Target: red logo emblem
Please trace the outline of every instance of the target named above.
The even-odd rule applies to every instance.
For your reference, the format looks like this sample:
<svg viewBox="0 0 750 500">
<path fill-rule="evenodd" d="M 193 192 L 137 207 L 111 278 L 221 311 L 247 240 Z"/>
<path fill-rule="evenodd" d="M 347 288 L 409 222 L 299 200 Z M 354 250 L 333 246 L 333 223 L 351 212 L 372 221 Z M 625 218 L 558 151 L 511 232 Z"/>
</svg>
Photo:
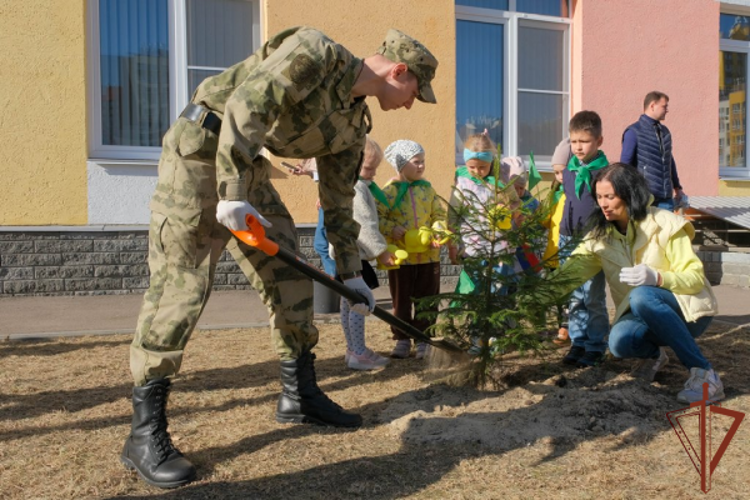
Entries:
<svg viewBox="0 0 750 500">
<path fill-rule="evenodd" d="M 712 475 L 744 418 L 744 413 L 724 408 L 717 404 L 708 405 L 708 383 L 703 383 L 703 400 L 691 403 L 689 407 L 673 411 L 666 414 L 669 421 L 701 478 L 701 490 L 706 494 L 711 488 Z M 733 422 L 712 458 L 712 435 L 711 417 L 714 413 L 733 418 Z M 699 439 L 694 444 L 688 436 L 682 423 L 688 420 L 694 421 L 693 417 L 698 417 Z"/>
</svg>

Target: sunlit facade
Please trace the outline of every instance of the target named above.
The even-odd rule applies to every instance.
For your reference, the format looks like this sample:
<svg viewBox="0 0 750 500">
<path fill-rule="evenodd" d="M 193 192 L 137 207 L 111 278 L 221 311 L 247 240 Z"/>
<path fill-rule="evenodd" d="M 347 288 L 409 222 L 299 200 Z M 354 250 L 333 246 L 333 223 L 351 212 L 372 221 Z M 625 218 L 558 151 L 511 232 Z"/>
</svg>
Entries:
<svg viewBox="0 0 750 500">
<path fill-rule="evenodd" d="M 461 162 L 462 143 L 468 135 L 486 130 L 506 155 L 535 156 L 539 169 L 546 171 L 553 148 L 566 135 L 569 116 L 582 109 L 593 109 L 602 116 L 605 132 L 604 149 L 610 159 L 619 159 L 621 132 L 641 114 L 643 95 L 654 89 L 670 95 L 670 112 L 665 123 L 672 131 L 680 176 L 689 194 L 750 194 L 746 92 L 750 46 L 750 7 L 739 1 L 665 0 L 634 9 L 627 0 L 419 0 L 415 1 L 325 0 L 310 1 L 292 0 L 62 0 L 57 2 L 11 0 L 5 2 L 0 27 L 6 52 L 0 102 L 7 103 L 0 132 L 7 147 L 0 165 L 0 174 L 13 189 L 0 200 L 0 226 L 144 226 L 149 219 L 148 201 L 155 184 L 161 137 L 187 103 L 197 82 L 246 57 L 270 35 L 288 26 L 306 24 L 318 27 L 362 57 L 372 53 L 389 26 L 414 34 L 433 50 L 441 61 L 435 82 L 438 105 L 416 104 L 410 112 L 383 113 L 373 101 L 374 138 L 384 146 L 395 139 L 410 138 L 423 143 L 428 155 L 428 177 L 443 196 L 449 195 L 454 167 Z M 281 171 L 271 175 L 299 224 L 315 223 L 315 189 Z M 384 166 L 378 180 L 384 183 L 393 174 Z M 19 100 L 19 89 L 37 98 Z M 681 29 L 663 29 L 679 21 Z"/>
</svg>

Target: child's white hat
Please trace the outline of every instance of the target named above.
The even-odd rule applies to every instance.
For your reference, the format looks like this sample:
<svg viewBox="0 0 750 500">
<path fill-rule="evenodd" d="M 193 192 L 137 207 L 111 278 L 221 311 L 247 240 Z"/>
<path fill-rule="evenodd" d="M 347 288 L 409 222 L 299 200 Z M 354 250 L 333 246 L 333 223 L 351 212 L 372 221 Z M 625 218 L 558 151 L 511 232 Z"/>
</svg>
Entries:
<svg viewBox="0 0 750 500">
<path fill-rule="evenodd" d="M 515 156 L 513 157 L 507 157 L 502 159 L 502 170 L 504 177 L 507 171 L 507 178 L 508 182 L 514 180 L 515 184 L 526 186 L 528 179 L 528 172 L 524 160 L 519 156 Z"/>
<path fill-rule="evenodd" d="M 415 141 L 407 140 L 398 140 L 393 142 L 385 149 L 384 154 L 386 160 L 395 168 L 397 172 L 400 172 L 405 164 L 409 162 L 414 156 L 425 153 L 423 147 Z"/>
</svg>

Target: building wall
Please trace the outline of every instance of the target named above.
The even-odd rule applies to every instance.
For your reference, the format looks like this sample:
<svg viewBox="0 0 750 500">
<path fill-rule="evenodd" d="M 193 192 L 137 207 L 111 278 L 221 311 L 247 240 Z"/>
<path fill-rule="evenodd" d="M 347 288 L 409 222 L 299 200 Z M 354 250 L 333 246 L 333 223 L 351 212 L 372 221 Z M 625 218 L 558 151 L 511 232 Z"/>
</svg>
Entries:
<svg viewBox="0 0 750 500">
<path fill-rule="evenodd" d="M 0 176 L 4 186 L 0 209 L 0 225 L 87 225 L 86 155 L 85 9 L 83 0 L 6 0 L 0 3 L 0 45 L 3 49 L 0 83 L 0 143 L 4 145 L 0 153 Z"/>
<path fill-rule="evenodd" d="M 750 179 L 746 180 L 720 180 L 718 196 L 733 196 L 750 197 Z"/>
<path fill-rule="evenodd" d="M 89 183 L 112 184 L 112 190 L 143 209 L 136 210 L 113 202 L 111 198 L 89 195 L 87 188 L 85 2 L 81 0 L 7 0 L 0 3 L 0 44 L 10 50 L 4 51 L 0 83 L 0 140 L 5 146 L 0 157 L 0 176 L 7 187 L 0 202 L 0 226 L 121 224 L 147 223 L 147 202 L 155 180 L 156 165 L 126 166 L 104 170 L 94 164 L 88 169 Z M 672 131 L 683 184 L 689 194 L 747 196 L 750 191 L 750 182 L 718 180 L 717 150 L 718 140 L 717 85 L 719 3 L 712 0 L 691 0 L 688 6 L 683 0 L 614 0 L 608 1 L 574 0 L 571 65 L 572 89 L 571 110 L 596 109 L 603 116 L 605 141 L 603 148 L 611 159 L 619 159 L 622 130 L 639 116 L 644 93 L 656 88 L 671 95 L 671 110 L 665 123 Z M 381 0 L 317 0 L 314 10 L 306 0 L 262 0 L 264 37 L 288 26 L 306 23 L 320 28 L 361 56 L 371 55 L 389 27 L 398 27 L 422 40 L 441 61 L 434 84 L 439 103 L 433 106 L 417 102 L 411 111 L 380 112 L 376 99 L 370 99 L 374 122 L 373 137 L 384 147 L 397 138 L 411 138 L 424 144 L 427 152 L 427 177 L 444 197 L 448 195 L 452 178 L 455 111 L 455 9 L 453 0 Z M 298 223 L 314 223 L 316 190 L 308 178 L 290 178 L 282 169 L 274 173 L 275 183 Z M 384 161 L 377 179 L 382 184 L 395 173 Z"/>
<path fill-rule="evenodd" d="M 717 154 L 718 148 L 718 109 L 719 23 L 720 3 L 714 0 L 612 0 L 608 1 L 578 0 L 574 6 L 572 75 L 573 79 L 573 112 L 585 109 L 596 111 L 602 116 L 605 140 L 602 148 L 611 160 L 620 160 L 622 132 L 642 114 L 643 99 L 650 90 L 660 90 L 670 96 L 670 110 L 664 123 L 672 132 L 676 159 L 682 184 L 689 195 L 719 195 Z"/>
<path fill-rule="evenodd" d="M 416 101 L 411 110 L 381 111 L 375 98 L 367 98 L 373 117 L 372 137 L 384 148 L 392 141 L 407 138 L 422 143 L 426 152 L 426 179 L 431 182 L 442 196 L 448 197 L 453 178 L 454 164 L 455 110 L 455 11 L 453 0 L 415 0 L 408 2 L 400 0 L 317 0 L 313 5 L 307 0 L 265 0 L 264 10 L 265 37 L 289 26 L 304 24 L 319 28 L 333 39 L 343 44 L 360 58 L 374 53 L 390 28 L 397 28 L 420 40 L 438 58 L 439 64 L 433 84 L 438 104 L 432 105 Z M 318 217 L 314 209 L 317 192 L 311 188 L 309 177 L 273 181 L 298 223 L 314 222 Z M 381 186 L 396 173 L 385 160 L 381 166 L 376 179 Z M 277 177 L 287 177 L 279 172 Z"/>
</svg>

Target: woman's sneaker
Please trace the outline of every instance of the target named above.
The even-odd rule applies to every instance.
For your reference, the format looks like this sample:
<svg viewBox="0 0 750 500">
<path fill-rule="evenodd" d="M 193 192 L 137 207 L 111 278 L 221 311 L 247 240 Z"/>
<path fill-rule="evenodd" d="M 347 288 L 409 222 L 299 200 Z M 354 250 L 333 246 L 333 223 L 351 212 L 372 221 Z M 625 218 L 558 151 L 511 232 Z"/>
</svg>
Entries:
<svg viewBox="0 0 750 500">
<path fill-rule="evenodd" d="M 411 348 L 411 340 L 407 339 L 398 340 L 391 353 L 391 357 L 401 359 L 408 358 L 410 354 Z"/>
<path fill-rule="evenodd" d="M 351 369 L 358 370 L 375 370 L 386 366 L 390 361 L 386 358 L 381 356 L 370 349 L 366 349 L 360 356 L 350 351 L 347 352 L 348 356 L 347 366 Z"/>
<path fill-rule="evenodd" d="M 415 358 L 418 359 L 424 359 L 426 355 L 429 344 L 428 344 L 424 342 L 420 342 L 416 344 L 416 349 Z"/>
<path fill-rule="evenodd" d="M 690 376 L 684 386 L 684 390 L 677 394 L 677 400 L 683 403 L 691 403 L 703 401 L 703 384 L 708 383 L 708 394 L 707 402 L 712 403 L 724 399 L 725 397 L 723 385 L 718 375 L 713 369 L 706 370 L 700 368 L 694 367 L 690 369 Z"/>
<path fill-rule="evenodd" d="M 648 359 L 639 359 L 631 372 L 631 375 L 636 378 L 652 383 L 657 373 L 665 367 L 668 363 L 669 359 L 664 348 L 659 348 L 660 353 L 657 359 L 646 358 Z"/>
</svg>

